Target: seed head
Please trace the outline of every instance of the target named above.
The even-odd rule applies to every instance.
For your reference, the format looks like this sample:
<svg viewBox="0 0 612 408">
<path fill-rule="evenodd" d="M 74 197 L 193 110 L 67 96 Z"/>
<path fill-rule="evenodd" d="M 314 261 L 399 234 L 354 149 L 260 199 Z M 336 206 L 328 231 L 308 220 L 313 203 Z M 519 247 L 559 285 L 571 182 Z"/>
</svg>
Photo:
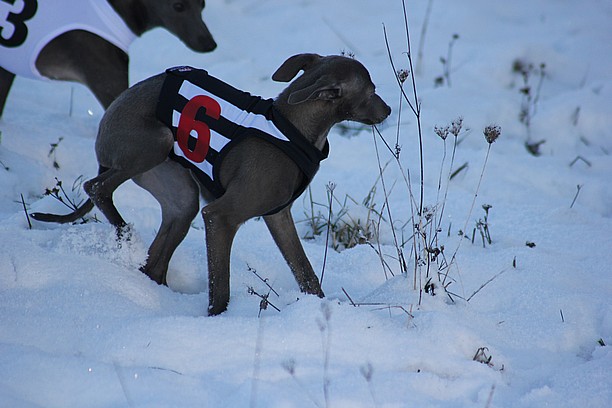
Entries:
<svg viewBox="0 0 612 408">
<path fill-rule="evenodd" d="M 450 130 L 448 126 L 442 127 L 434 126 L 434 131 L 442 140 L 446 140 L 446 139 L 448 136 Z"/>
<path fill-rule="evenodd" d="M 501 127 L 497 125 L 490 125 L 486 127 L 485 128 L 483 132 L 486 140 L 489 144 L 491 144 L 497 140 L 501 133 Z"/>
<path fill-rule="evenodd" d="M 409 75 L 409 71 L 405 69 L 401 69 L 397 71 L 397 76 L 400 82 L 401 83 L 403 84 L 405 82 Z"/>
<path fill-rule="evenodd" d="M 452 134 L 456 137 L 458 137 L 458 135 L 460 132 L 462 128 L 463 118 L 461 117 L 459 117 L 453 121 L 451 125 L 450 132 Z"/>
</svg>

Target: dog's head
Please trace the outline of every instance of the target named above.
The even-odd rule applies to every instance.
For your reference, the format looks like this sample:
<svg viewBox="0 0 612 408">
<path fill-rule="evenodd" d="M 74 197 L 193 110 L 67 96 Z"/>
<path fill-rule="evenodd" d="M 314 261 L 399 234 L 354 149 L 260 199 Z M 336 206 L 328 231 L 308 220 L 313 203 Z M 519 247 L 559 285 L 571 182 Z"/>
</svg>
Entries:
<svg viewBox="0 0 612 408">
<path fill-rule="evenodd" d="M 351 120 L 370 125 L 379 123 L 389 116 L 391 109 L 375 92 L 375 87 L 366 68 L 360 63 L 354 59 L 342 56 L 322 56 L 315 54 L 298 54 L 287 59 L 276 71 L 272 77 L 273 81 L 290 82 L 302 69 L 305 73 L 297 78 L 281 95 L 285 94 L 288 105 L 296 105 L 312 102 L 323 104 L 322 108 L 333 114 L 337 122 L 344 120 Z"/>
<path fill-rule="evenodd" d="M 205 0 L 143 0 L 147 7 L 144 11 L 148 14 L 147 18 L 153 20 L 157 20 L 157 25 L 165 28 L 174 34 L 186 44 L 191 49 L 198 52 L 209 52 L 214 50 L 217 45 L 211 33 L 202 19 L 202 11 L 205 6 Z"/>
</svg>

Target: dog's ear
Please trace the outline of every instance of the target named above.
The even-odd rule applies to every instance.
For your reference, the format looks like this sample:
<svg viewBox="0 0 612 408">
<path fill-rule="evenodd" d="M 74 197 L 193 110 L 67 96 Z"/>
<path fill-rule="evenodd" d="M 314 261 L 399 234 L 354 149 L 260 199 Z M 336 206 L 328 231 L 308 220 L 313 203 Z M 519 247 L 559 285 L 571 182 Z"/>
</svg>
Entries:
<svg viewBox="0 0 612 408">
<path fill-rule="evenodd" d="M 322 58 L 320 55 L 312 53 L 304 53 L 295 55 L 287 59 L 275 72 L 272 76 L 272 80 L 279 82 L 288 82 L 292 80 L 301 69 L 305 71 L 311 67 Z"/>
<path fill-rule="evenodd" d="M 315 82 L 299 89 L 291 89 L 288 99 L 288 104 L 293 105 L 307 101 L 316 100 L 331 100 L 339 98 L 342 96 L 342 90 L 333 79 L 325 75 L 316 80 Z"/>
</svg>

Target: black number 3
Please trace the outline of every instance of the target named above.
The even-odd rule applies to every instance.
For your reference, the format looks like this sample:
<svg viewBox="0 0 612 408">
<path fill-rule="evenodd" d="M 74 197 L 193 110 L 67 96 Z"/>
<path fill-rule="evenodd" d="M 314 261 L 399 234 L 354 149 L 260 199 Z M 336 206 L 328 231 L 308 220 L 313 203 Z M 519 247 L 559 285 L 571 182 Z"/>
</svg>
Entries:
<svg viewBox="0 0 612 408">
<path fill-rule="evenodd" d="M 13 34 L 8 38 L 3 38 L 2 33 L 3 27 L 0 26 L 0 45 L 7 47 L 17 47 L 21 45 L 25 42 L 28 33 L 28 29 L 24 22 L 32 18 L 36 13 L 38 5 L 37 0 L 22 0 L 24 4 L 22 11 L 19 13 L 15 13 L 9 12 L 6 19 L 7 22 L 12 24 L 14 28 Z M 9 4 L 14 5 L 17 0 L 0 0 L 1 1 Z"/>
</svg>

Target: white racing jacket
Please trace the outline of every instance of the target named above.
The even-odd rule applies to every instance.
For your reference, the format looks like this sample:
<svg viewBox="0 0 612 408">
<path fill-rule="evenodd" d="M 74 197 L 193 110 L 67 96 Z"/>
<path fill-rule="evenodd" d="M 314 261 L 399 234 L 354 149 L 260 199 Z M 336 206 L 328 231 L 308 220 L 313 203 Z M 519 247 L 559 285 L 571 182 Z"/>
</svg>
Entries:
<svg viewBox="0 0 612 408">
<path fill-rule="evenodd" d="M 33 78 L 42 78 L 35 66 L 36 60 L 41 51 L 50 41 L 67 32 L 75 30 L 83 30 L 97 35 L 126 52 L 136 36 L 106 0 L 15 0 L 12 5 L 4 1 L 0 1 L 0 66 L 13 73 L 21 76 Z"/>
</svg>

